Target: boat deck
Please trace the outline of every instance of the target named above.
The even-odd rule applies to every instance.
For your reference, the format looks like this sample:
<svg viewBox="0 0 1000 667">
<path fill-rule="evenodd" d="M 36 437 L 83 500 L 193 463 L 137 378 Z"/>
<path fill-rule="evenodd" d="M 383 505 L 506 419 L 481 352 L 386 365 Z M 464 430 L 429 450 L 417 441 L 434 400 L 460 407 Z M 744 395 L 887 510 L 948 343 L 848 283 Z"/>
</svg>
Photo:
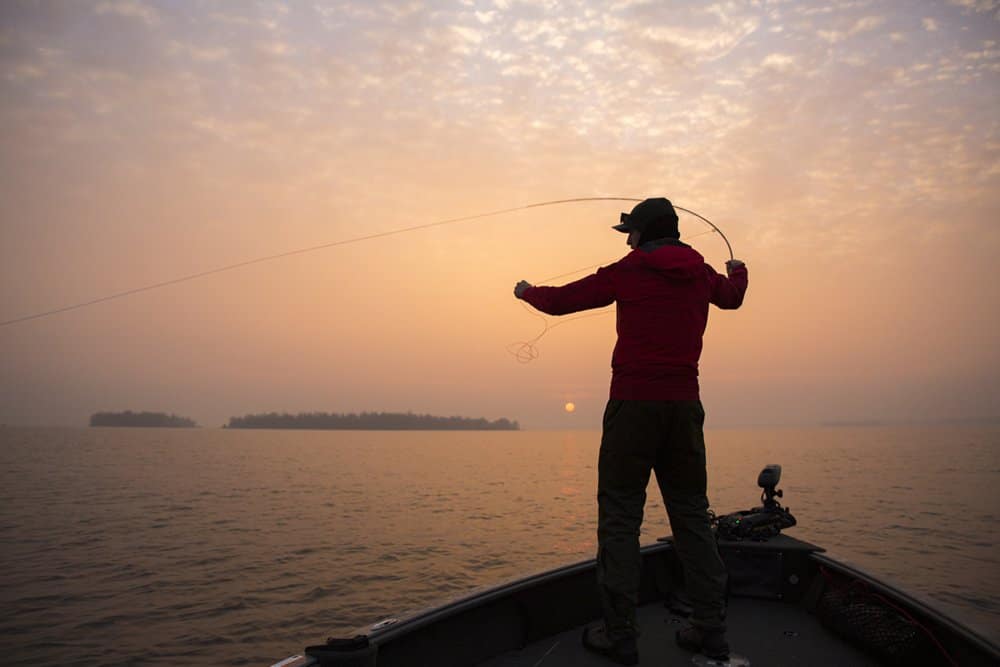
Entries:
<svg viewBox="0 0 1000 667">
<path fill-rule="evenodd" d="M 998 648 L 930 607 L 852 567 L 824 556 L 819 547 L 781 534 L 764 542 L 719 542 L 720 551 L 729 573 L 728 636 L 734 667 L 748 664 L 771 667 L 866 667 L 880 664 L 877 654 L 889 651 L 894 662 L 932 666 L 992 667 L 1000 664 Z M 615 664 L 582 648 L 582 628 L 600 618 L 594 561 L 588 560 L 474 593 L 441 606 L 370 627 L 353 639 L 342 639 L 307 649 L 312 658 L 298 657 L 281 662 L 282 667 L 430 667 L 597 667 Z M 675 646 L 674 633 L 687 622 L 677 610 L 683 606 L 683 572 L 670 539 L 642 548 L 643 566 L 639 592 L 640 665 L 720 665 Z M 844 633 L 859 642 L 846 641 Z"/>
<path fill-rule="evenodd" d="M 727 637 L 734 655 L 746 658 L 750 664 L 771 667 L 841 667 L 848 665 L 855 667 L 875 666 L 879 663 L 832 634 L 817 618 L 800 606 L 777 601 L 735 598 L 730 601 Z M 582 625 L 482 663 L 482 667 L 607 667 L 613 663 L 584 649 L 581 644 Z M 694 654 L 679 648 L 674 641 L 674 632 L 687 621 L 672 612 L 662 603 L 650 603 L 638 609 L 642 635 L 639 639 L 640 665 L 689 665 L 695 662 Z"/>
</svg>

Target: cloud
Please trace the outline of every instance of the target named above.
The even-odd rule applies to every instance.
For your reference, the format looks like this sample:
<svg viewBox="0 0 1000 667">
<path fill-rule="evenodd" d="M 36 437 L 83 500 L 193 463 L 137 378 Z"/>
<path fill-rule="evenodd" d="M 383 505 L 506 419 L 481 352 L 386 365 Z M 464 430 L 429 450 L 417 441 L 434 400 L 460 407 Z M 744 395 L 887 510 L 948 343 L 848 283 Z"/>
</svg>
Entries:
<svg viewBox="0 0 1000 667">
<path fill-rule="evenodd" d="M 967 60 L 980 61 L 993 61 L 995 64 L 1000 58 L 1000 51 L 995 48 L 995 42 L 989 41 L 984 44 L 984 49 L 973 51 L 969 51 L 963 54 L 963 58 Z"/>
<path fill-rule="evenodd" d="M 831 44 L 834 44 L 843 41 L 848 36 L 844 32 L 832 30 L 820 30 L 816 33 L 821 39 Z"/>
<path fill-rule="evenodd" d="M 126 79 L 100 78 L 97 68 L 82 67 L 72 47 L 62 59 L 61 86 L 47 86 L 49 94 L 61 89 L 88 100 L 90 108 L 109 117 L 132 110 L 133 124 L 166 127 L 163 137 L 191 134 L 219 139 L 194 148 L 196 154 L 235 149 L 281 159 L 281 137 L 302 136 L 301 151 L 330 154 L 366 137 L 373 147 L 394 146 L 403 155 L 430 154 L 446 135 L 450 141 L 472 131 L 513 154 L 531 154 L 531 159 L 558 162 L 558 158 L 541 157 L 551 146 L 555 157 L 583 148 L 608 154 L 623 163 L 622 150 L 640 160 L 669 154 L 673 166 L 697 158 L 698 167 L 682 177 L 686 188 L 709 176 L 732 137 L 752 126 L 759 137 L 781 132 L 790 117 L 781 107 L 800 110 L 800 117 L 831 119 L 825 136 L 839 134 L 838 121 L 855 129 L 862 120 L 836 97 L 861 101 L 894 90 L 906 99 L 937 76 L 952 77 L 997 63 L 990 46 L 951 55 L 951 73 L 936 65 L 933 71 L 910 70 L 895 80 L 878 82 L 878 54 L 890 41 L 851 42 L 833 61 L 824 55 L 824 46 L 804 39 L 817 28 L 841 39 L 875 30 L 896 19 L 872 15 L 863 6 L 813 15 L 814 27 L 790 21 L 780 33 L 759 33 L 761 15 L 734 13 L 731 7 L 665 13 L 657 3 L 634 3 L 612 20 L 600 12 L 540 13 L 528 4 L 513 3 L 507 12 L 490 9 L 488 22 L 475 14 L 482 4 L 458 11 L 422 12 L 414 2 L 407 6 L 405 26 L 380 10 L 365 15 L 327 14 L 343 24 L 338 40 L 330 40 L 317 13 L 312 16 L 316 31 L 302 30 L 270 10 L 252 14 L 249 22 L 202 21 L 203 33 L 190 34 L 171 24 L 173 14 L 160 16 L 164 41 L 151 40 L 139 21 L 131 31 L 153 45 L 150 62 L 169 53 L 173 72 L 140 67 Z M 48 69 L 31 59 L 3 71 L 26 86 L 41 86 L 38 73 Z M 649 175 L 651 182 L 677 176 L 661 161 Z M 865 102 L 866 121 L 883 118 L 883 111 Z M 814 168 L 803 182 L 825 183 Z M 256 48 L 284 58 L 264 59 Z M 817 86 L 833 89 L 838 95 L 817 93 Z M 86 71 L 90 86 L 80 84 L 79 72 Z M 334 174 L 328 163 L 315 170 Z M 809 138 L 795 137 L 801 149 Z"/>
<path fill-rule="evenodd" d="M 638 33 L 649 42 L 672 45 L 682 52 L 691 56 L 697 61 L 712 61 L 726 56 L 745 39 L 756 31 L 760 21 L 752 16 L 744 19 L 735 20 L 724 18 L 721 24 L 706 28 L 695 28 L 676 26 L 648 26 Z"/>
<path fill-rule="evenodd" d="M 553 36 L 558 34 L 558 30 L 555 23 L 547 20 L 522 20 L 516 22 L 513 29 L 513 33 L 523 42 L 532 42 L 541 37 Z"/>
<path fill-rule="evenodd" d="M 617 55 L 618 51 L 610 46 L 604 41 L 600 39 L 596 39 L 587 43 L 584 48 L 584 52 L 594 55 L 604 57 L 608 57 Z"/>
<path fill-rule="evenodd" d="M 262 53 L 272 56 L 284 56 L 290 52 L 290 48 L 288 44 L 280 41 L 266 41 L 264 42 L 259 42 L 255 45 L 256 49 Z"/>
<path fill-rule="evenodd" d="M 960 7 L 966 10 L 981 13 L 992 12 L 1000 6 L 999 0 L 948 0 L 949 4 Z"/>
<path fill-rule="evenodd" d="M 545 42 L 545 45 L 553 48 L 559 50 L 563 49 L 566 45 L 569 38 L 564 34 L 560 34 L 552 37 Z"/>
<path fill-rule="evenodd" d="M 222 46 L 216 46 L 202 47 L 197 45 L 171 40 L 168 45 L 167 52 L 173 55 L 182 54 L 193 60 L 203 62 L 217 62 L 227 59 L 231 54 L 230 49 Z"/>
<path fill-rule="evenodd" d="M 937 21 L 932 18 L 926 17 L 922 19 L 922 25 L 925 31 L 930 32 L 934 32 L 938 31 L 938 25 Z"/>
<path fill-rule="evenodd" d="M 386 3 L 379 8 L 383 11 L 395 22 L 401 21 L 420 13 L 424 11 L 425 7 L 423 3 L 419 1 L 412 1 L 402 3 L 398 2 Z"/>
<path fill-rule="evenodd" d="M 100 15 L 112 14 L 124 17 L 138 19 L 148 25 L 154 25 L 160 22 L 160 17 L 155 8 L 143 4 L 137 0 L 103 0 L 95 6 L 94 11 Z"/>
<path fill-rule="evenodd" d="M 484 34 L 482 31 L 459 25 L 451 25 L 451 30 L 459 36 L 464 41 L 468 43 L 478 45 L 482 43 L 484 39 Z"/>
<path fill-rule="evenodd" d="M 765 57 L 761 62 L 761 67 L 781 71 L 787 71 L 795 67 L 795 58 L 789 54 L 773 53 Z"/>
<path fill-rule="evenodd" d="M 886 22 L 885 17 L 875 16 L 867 16 L 856 20 L 850 28 L 846 30 L 818 30 L 817 35 L 826 42 L 833 44 L 844 41 L 853 36 L 875 30 Z"/>
<path fill-rule="evenodd" d="M 16 83 L 41 78 L 45 76 L 45 71 L 39 67 L 31 64 L 19 64 L 11 67 L 6 70 L 4 75 L 7 80 Z"/>
<path fill-rule="evenodd" d="M 871 31 L 876 29 L 885 23 L 885 18 L 880 16 L 866 16 L 858 20 L 849 31 L 849 35 L 853 35 Z"/>
</svg>

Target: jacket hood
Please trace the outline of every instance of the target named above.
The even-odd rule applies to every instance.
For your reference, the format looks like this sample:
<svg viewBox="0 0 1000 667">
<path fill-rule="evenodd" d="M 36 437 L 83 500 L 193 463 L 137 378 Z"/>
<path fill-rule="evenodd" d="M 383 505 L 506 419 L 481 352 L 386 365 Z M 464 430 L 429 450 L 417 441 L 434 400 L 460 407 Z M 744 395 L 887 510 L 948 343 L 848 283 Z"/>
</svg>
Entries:
<svg viewBox="0 0 1000 667">
<path fill-rule="evenodd" d="M 628 257 L 629 263 L 635 262 L 639 265 L 652 270 L 672 279 L 685 281 L 693 279 L 704 271 L 704 259 L 702 255 L 689 246 L 676 240 L 660 239 L 653 242 L 647 243 L 632 251 Z"/>
</svg>

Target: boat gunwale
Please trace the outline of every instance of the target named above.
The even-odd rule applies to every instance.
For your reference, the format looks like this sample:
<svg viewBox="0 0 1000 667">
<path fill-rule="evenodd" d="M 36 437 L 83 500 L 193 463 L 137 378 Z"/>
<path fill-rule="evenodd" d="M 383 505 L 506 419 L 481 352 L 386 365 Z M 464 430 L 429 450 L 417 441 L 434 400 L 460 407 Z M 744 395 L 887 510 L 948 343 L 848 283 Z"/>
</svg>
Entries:
<svg viewBox="0 0 1000 667">
<path fill-rule="evenodd" d="M 822 567 L 826 567 L 852 579 L 863 582 L 879 593 L 884 595 L 894 602 L 898 602 L 909 611 L 915 611 L 960 637 L 1000 662 L 1000 646 L 968 625 L 963 624 L 935 604 L 935 602 L 923 596 L 918 597 L 901 589 L 892 583 L 877 577 L 858 566 L 821 553 L 814 553 L 809 556 Z"/>
<path fill-rule="evenodd" d="M 390 625 L 374 630 L 370 629 L 384 620 L 361 628 L 355 633 L 366 635 L 371 643 L 377 644 L 390 642 L 397 636 L 401 636 L 448 618 L 539 585 L 582 573 L 597 566 L 594 557 L 551 569 L 539 571 L 529 575 L 494 585 L 487 585 L 479 589 L 433 607 L 420 609 Z M 658 542 L 640 547 L 640 555 L 643 557 L 673 550 L 673 545 L 669 542 Z"/>
</svg>

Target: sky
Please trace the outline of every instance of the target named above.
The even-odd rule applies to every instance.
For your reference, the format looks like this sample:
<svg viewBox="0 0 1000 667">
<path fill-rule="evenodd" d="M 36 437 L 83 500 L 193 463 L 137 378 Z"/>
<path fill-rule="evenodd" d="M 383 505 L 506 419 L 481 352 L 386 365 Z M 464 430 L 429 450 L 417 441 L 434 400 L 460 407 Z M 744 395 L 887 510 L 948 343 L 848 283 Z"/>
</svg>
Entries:
<svg viewBox="0 0 1000 667">
<path fill-rule="evenodd" d="M 717 224 L 749 269 L 750 286 L 742 309 L 711 314 L 701 364 L 701 389 L 710 427 L 1000 417 L 1000 46 L 1000 4 L 997 0 L 661 2 L 646 1 L 248 2 L 104 0 L 0 2 L 0 321 L 8 321 L 258 258 L 444 220 L 564 198 L 665 196 Z M 599 428 L 608 389 L 615 320 L 610 313 L 558 325 L 537 341 L 538 359 L 521 364 L 507 350 L 560 320 L 533 316 L 511 294 L 517 280 L 566 282 L 627 253 L 623 236 L 609 229 L 630 202 L 567 203 L 450 224 L 275 259 L 0 328 L 0 424 L 82 426 L 96 410 L 170 411 L 213 427 L 246 413 L 394 411 L 516 419 L 526 428 Z M 720 271 L 729 255 L 723 240 L 697 219 L 682 213 L 682 233 Z"/>
</svg>

